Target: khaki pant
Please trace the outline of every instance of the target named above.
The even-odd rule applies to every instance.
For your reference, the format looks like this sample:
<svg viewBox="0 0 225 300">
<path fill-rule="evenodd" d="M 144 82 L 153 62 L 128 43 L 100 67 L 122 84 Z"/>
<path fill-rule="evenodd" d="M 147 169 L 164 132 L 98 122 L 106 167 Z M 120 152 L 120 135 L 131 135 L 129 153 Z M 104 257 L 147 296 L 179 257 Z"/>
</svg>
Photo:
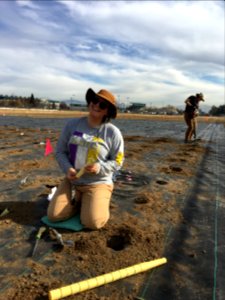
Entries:
<svg viewBox="0 0 225 300">
<path fill-rule="evenodd" d="M 65 220 L 71 217 L 77 213 L 77 204 L 80 204 L 80 216 L 82 225 L 86 228 L 93 229 L 98 229 L 104 226 L 107 222 L 110 216 L 110 201 L 113 189 L 113 185 L 105 184 L 100 184 L 80 186 L 75 186 L 75 205 L 72 201 L 72 191 L 73 187 L 69 180 L 66 177 L 59 186 L 53 198 L 50 203 L 48 208 L 47 213 L 49 220 L 53 222 Z"/>
<path fill-rule="evenodd" d="M 188 126 L 185 134 L 185 142 L 191 141 L 193 134 L 196 138 L 197 121 L 197 118 L 195 117 L 190 117 L 190 115 L 189 114 L 185 112 L 184 114 L 184 118 L 187 125 Z"/>
</svg>

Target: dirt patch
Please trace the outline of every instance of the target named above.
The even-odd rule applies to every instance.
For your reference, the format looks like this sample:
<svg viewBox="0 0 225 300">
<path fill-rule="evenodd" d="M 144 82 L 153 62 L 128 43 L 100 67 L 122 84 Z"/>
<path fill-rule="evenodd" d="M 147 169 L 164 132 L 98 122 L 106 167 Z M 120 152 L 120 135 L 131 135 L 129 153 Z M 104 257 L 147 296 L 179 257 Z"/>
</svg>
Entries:
<svg viewBox="0 0 225 300">
<path fill-rule="evenodd" d="M 19 300 L 48 299 L 47 295 L 49 290 L 120 269 L 142 262 L 162 257 L 164 250 L 169 229 L 183 222 L 183 218 L 180 209 L 180 201 L 185 196 L 194 180 L 197 168 L 205 151 L 204 145 L 200 143 L 193 145 L 184 145 L 174 139 L 155 138 L 145 138 L 137 136 L 125 137 L 125 144 L 126 152 L 123 170 L 116 175 L 115 188 L 112 199 L 110 220 L 104 228 L 98 231 L 88 231 L 74 232 L 63 230 L 59 230 L 65 240 L 69 240 L 70 244 L 60 248 L 56 241 L 47 230 L 39 243 L 37 254 L 33 259 L 30 255 L 35 241 L 35 233 L 41 224 L 40 219 L 46 212 L 48 203 L 47 195 L 51 192 L 51 188 L 59 184 L 62 176 L 53 154 L 44 157 L 45 139 L 49 138 L 54 149 L 59 132 L 30 129 L 23 130 L 9 127 L 0 128 L 0 134 L 4 141 L 0 150 L 0 157 L 2 164 L 0 175 L 2 184 L 0 199 L 0 213 L 7 209 L 10 213 L 0 218 L 0 231 L 2 242 L 0 261 L 2 271 L 0 289 L 0 299 L 15 299 Z M 135 298 L 145 279 L 145 274 L 140 274 L 76 295 L 66 299 L 107 299 L 118 300 Z"/>
</svg>

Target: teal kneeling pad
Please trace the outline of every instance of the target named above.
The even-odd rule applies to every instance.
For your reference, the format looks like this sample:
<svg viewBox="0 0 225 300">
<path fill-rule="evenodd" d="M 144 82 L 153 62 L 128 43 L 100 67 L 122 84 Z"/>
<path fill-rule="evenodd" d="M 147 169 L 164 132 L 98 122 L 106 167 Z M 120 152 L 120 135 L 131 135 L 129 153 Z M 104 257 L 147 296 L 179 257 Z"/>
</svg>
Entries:
<svg viewBox="0 0 225 300">
<path fill-rule="evenodd" d="M 56 228 L 60 228 L 67 229 L 75 231 L 80 231 L 84 228 L 80 221 L 80 215 L 76 215 L 68 219 L 63 221 L 53 222 L 49 221 L 48 217 L 46 216 L 42 217 L 41 220 L 44 223 L 48 226 L 51 227 Z"/>
</svg>

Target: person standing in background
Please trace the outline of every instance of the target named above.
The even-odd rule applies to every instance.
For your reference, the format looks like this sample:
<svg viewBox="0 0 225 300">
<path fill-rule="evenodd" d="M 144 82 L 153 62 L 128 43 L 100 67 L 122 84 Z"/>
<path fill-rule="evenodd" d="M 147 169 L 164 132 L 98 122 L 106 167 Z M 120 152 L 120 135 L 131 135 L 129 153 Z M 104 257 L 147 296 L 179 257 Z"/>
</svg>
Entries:
<svg viewBox="0 0 225 300">
<path fill-rule="evenodd" d="M 204 100 L 204 96 L 202 93 L 198 93 L 194 96 L 192 95 L 188 97 L 185 101 L 186 107 L 185 106 L 184 117 L 185 121 L 187 125 L 187 129 L 185 133 L 185 138 L 184 142 L 187 143 L 192 141 L 192 137 L 196 138 L 197 121 L 197 117 L 199 114 L 199 102 L 202 101 L 206 101 Z"/>
</svg>

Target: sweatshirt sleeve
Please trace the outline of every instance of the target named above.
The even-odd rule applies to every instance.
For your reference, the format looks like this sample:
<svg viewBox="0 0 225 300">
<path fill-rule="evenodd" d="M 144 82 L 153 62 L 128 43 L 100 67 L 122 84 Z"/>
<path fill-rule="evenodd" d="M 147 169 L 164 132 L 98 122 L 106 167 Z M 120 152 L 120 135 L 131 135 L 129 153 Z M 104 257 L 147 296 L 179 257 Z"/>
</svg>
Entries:
<svg viewBox="0 0 225 300">
<path fill-rule="evenodd" d="M 69 152 L 68 143 L 72 133 L 72 129 L 71 122 L 68 122 L 65 126 L 61 133 L 57 143 L 56 152 L 56 159 L 60 167 L 65 174 L 66 174 L 69 168 L 73 167 L 69 159 Z"/>
<path fill-rule="evenodd" d="M 113 134 L 111 138 L 111 148 L 109 152 L 108 159 L 105 161 L 101 161 L 100 164 L 101 168 L 99 173 L 104 176 L 119 170 L 120 168 L 121 170 L 124 160 L 124 141 L 121 133 L 119 129 L 115 127 Z"/>
</svg>

